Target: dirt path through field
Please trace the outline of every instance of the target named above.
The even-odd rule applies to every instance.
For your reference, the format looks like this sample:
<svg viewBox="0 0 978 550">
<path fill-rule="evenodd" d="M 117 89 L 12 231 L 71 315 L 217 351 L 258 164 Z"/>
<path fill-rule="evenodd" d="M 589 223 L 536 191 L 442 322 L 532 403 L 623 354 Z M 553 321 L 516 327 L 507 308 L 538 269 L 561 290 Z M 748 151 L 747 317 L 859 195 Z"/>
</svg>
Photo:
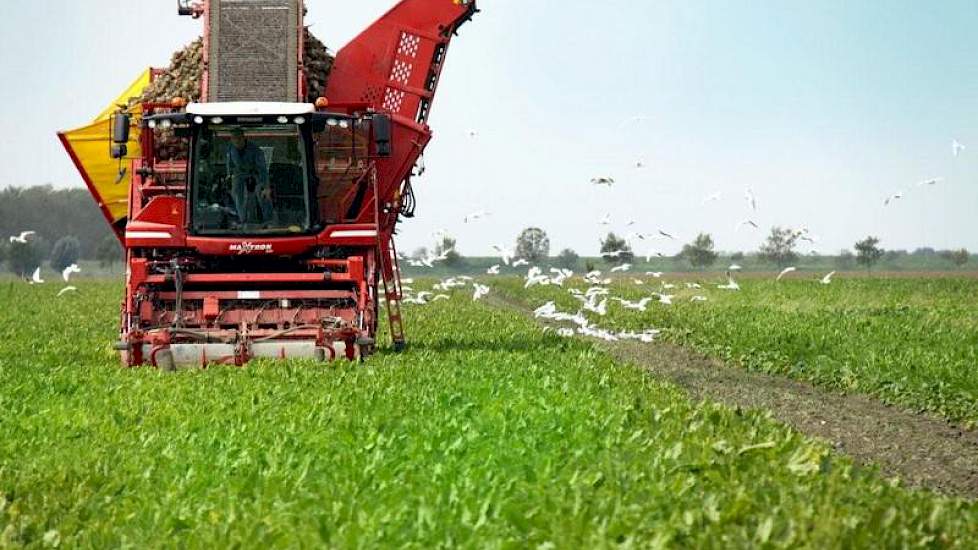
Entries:
<svg viewBox="0 0 978 550">
<path fill-rule="evenodd" d="M 978 497 L 978 433 L 964 430 L 932 416 L 913 413 L 885 405 L 869 396 L 840 394 L 787 378 L 748 371 L 708 358 L 684 348 L 661 342 L 650 344 L 631 342 L 606 343 L 596 342 L 596 346 L 616 358 L 648 369 L 655 375 L 683 387 L 693 399 L 708 399 L 734 407 L 767 409 L 778 420 L 806 434 L 827 440 L 840 452 L 848 454 L 861 464 L 877 464 L 886 475 L 898 477 L 910 486 L 929 488 L 944 493 L 973 499 Z M 519 310 L 529 316 L 530 310 L 526 305 L 496 294 L 490 300 L 491 305 Z"/>
</svg>

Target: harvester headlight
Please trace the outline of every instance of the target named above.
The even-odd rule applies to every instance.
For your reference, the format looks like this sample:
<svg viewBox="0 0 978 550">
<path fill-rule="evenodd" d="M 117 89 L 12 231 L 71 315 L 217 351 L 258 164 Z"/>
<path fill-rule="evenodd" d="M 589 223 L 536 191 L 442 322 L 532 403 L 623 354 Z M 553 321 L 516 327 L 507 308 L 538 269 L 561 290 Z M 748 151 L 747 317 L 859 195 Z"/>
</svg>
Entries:
<svg viewBox="0 0 978 550">
<path fill-rule="evenodd" d="M 281 124 L 287 124 L 288 122 L 288 118 L 285 116 L 280 116 L 277 118 L 277 122 Z"/>
<path fill-rule="evenodd" d="M 338 125 L 338 121 L 335 119 L 331 118 L 326 120 L 327 126 L 334 127 Z"/>
<path fill-rule="evenodd" d="M 212 124 L 218 125 L 222 124 L 224 120 L 223 119 L 222 117 L 214 117 L 210 120 Z"/>
<path fill-rule="evenodd" d="M 203 124 L 204 120 L 204 119 L 202 116 L 198 115 L 196 116 L 195 116 L 193 120 L 195 124 Z"/>
<path fill-rule="evenodd" d="M 173 122 L 169 119 L 163 119 L 160 123 L 160 128 L 165 129 L 163 130 L 169 129 L 173 126 Z"/>
<path fill-rule="evenodd" d="M 305 123 L 306 121 L 305 117 L 299 116 L 295 118 L 294 121 L 296 124 L 301 125 Z"/>
<path fill-rule="evenodd" d="M 343 129 L 345 129 L 349 128 L 349 122 L 345 120 L 343 120 L 339 122 L 339 127 Z"/>
<path fill-rule="evenodd" d="M 149 120 L 147 124 L 147 126 L 151 129 L 155 129 L 157 126 L 157 122 L 154 120 Z"/>
</svg>

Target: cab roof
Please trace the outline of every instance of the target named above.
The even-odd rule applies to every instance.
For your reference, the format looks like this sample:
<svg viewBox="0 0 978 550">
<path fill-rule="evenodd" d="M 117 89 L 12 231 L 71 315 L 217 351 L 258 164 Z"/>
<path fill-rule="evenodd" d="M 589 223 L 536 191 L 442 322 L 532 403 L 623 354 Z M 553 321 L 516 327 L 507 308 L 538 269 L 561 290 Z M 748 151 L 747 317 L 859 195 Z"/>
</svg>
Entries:
<svg viewBox="0 0 978 550">
<path fill-rule="evenodd" d="M 277 102 L 215 102 L 213 103 L 191 103 L 187 105 L 186 113 L 193 115 L 210 116 L 222 116 L 251 115 L 256 116 L 279 115 L 301 115 L 315 112 L 315 106 L 311 103 Z"/>
</svg>

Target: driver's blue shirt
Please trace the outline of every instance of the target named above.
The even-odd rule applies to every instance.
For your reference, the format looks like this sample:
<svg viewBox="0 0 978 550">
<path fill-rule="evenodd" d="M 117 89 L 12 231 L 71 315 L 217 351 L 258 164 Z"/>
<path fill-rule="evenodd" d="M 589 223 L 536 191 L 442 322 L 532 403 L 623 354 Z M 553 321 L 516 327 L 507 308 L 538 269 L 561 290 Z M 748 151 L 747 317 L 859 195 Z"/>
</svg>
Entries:
<svg viewBox="0 0 978 550">
<path fill-rule="evenodd" d="M 263 151 L 253 143 L 246 142 L 245 147 L 240 150 L 232 143 L 228 145 L 227 158 L 228 171 L 236 184 L 240 184 L 249 177 L 254 177 L 260 187 L 266 187 L 269 182 L 268 166 Z"/>
</svg>

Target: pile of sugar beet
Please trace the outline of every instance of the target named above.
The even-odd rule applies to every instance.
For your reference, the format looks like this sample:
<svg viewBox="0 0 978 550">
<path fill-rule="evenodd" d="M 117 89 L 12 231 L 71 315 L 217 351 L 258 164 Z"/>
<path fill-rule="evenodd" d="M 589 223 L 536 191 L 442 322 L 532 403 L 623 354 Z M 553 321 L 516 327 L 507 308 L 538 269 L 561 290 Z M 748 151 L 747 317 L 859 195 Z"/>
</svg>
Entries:
<svg viewBox="0 0 978 550">
<path fill-rule="evenodd" d="M 175 98 L 182 98 L 190 102 L 198 101 L 201 96 L 201 85 L 203 73 L 203 39 L 198 39 L 173 54 L 170 64 L 144 91 L 138 101 L 142 103 L 166 103 Z M 305 34 L 303 62 L 307 72 L 307 100 L 311 102 L 325 94 L 327 81 L 334 62 L 334 57 L 323 43 L 310 33 L 307 27 Z M 157 155 L 162 160 L 184 158 L 186 154 L 184 143 L 180 140 L 167 139 L 169 136 L 157 135 Z"/>
</svg>

